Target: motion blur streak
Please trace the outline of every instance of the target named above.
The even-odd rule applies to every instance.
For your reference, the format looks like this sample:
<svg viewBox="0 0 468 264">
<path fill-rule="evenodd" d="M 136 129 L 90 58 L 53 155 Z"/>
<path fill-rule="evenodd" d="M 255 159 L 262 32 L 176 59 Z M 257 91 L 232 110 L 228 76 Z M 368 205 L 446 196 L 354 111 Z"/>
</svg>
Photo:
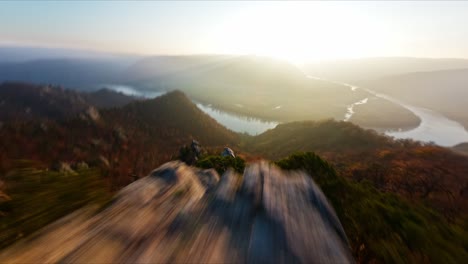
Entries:
<svg viewBox="0 0 468 264">
<path fill-rule="evenodd" d="M 255 163 L 246 168 L 243 176 L 229 170 L 221 177 L 213 170 L 202 170 L 174 161 L 163 165 L 148 176 L 131 184 L 119 192 L 109 204 L 98 212 L 81 211 L 68 216 L 43 230 L 32 239 L 19 243 L 0 254 L 0 262 L 18 263 L 47 262 L 91 262 L 108 263 L 115 262 L 160 263 L 164 262 L 219 263 L 347 263 L 352 262 L 345 233 L 334 211 L 321 191 L 309 176 L 301 172 L 285 172 L 266 162 Z"/>
</svg>

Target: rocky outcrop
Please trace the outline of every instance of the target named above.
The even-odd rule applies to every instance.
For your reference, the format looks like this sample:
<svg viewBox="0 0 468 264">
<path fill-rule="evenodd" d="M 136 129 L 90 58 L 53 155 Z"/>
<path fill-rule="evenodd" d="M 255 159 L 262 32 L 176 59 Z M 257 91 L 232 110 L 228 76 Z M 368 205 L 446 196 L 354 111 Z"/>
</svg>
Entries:
<svg viewBox="0 0 468 264">
<path fill-rule="evenodd" d="M 78 213 L 63 219 L 36 235 L 33 240 L 26 240 L 0 253 L 0 262 L 20 263 L 39 262 L 87 262 L 112 263 L 116 262 L 159 263 L 339 263 L 352 262 L 345 234 L 338 219 L 323 194 L 308 175 L 300 172 L 285 172 L 264 161 L 248 166 L 243 176 L 228 170 L 220 179 L 215 170 L 200 170 L 176 161 L 167 163 L 154 171 L 148 176 L 131 184 L 119 192 L 108 206 L 95 214 Z"/>
<path fill-rule="evenodd" d="M 227 147 L 225 147 L 222 152 L 221 155 L 223 157 L 227 157 L 227 156 L 235 158 L 235 155 L 233 150 Z"/>
</svg>

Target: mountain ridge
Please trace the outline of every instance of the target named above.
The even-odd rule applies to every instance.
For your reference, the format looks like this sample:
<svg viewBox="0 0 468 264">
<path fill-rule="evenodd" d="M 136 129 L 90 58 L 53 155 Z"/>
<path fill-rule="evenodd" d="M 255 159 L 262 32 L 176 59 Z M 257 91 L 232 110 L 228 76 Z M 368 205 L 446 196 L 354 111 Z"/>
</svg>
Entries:
<svg viewBox="0 0 468 264">
<path fill-rule="evenodd" d="M 0 84 L 0 93 L 2 113 L 0 113 L 0 118 L 4 120 L 10 119 L 15 117 L 32 119 L 37 118 L 44 119 L 44 118 L 60 120 L 72 118 L 92 107 L 101 108 L 109 108 L 122 106 L 137 99 L 133 97 L 117 92 L 106 89 L 101 89 L 94 92 L 86 93 L 64 88 L 60 86 L 46 85 L 37 85 L 20 82 L 4 82 Z"/>
<path fill-rule="evenodd" d="M 65 112 L 65 119 L 60 115 L 55 117 L 45 115 L 46 118 L 24 118 L 20 116 L 12 120 L 2 119 L 0 134 L 5 143 L 0 146 L 0 171 L 4 171 L 9 168 L 15 159 L 32 158 L 51 166 L 55 163 L 60 161 L 75 164 L 83 161 L 89 164 L 99 165 L 103 169 L 114 173 L 115 186 L 129 183 L 132 179 L 132 174 L 143 175 L 147 171 L 177 155 L 180 147 L 196 138 L 200 140 L 208 147 L 223 147 L 227 145 L 235 146 L 238 139 L 237 134 L 225 128 L 199 109 L 181 92 L 173 92 L 154 99 L 133 101 L 123 106 L 106 109 L 95 109 L 89 112 L 88 104 L 76 111 L 72 112 L 69 104 L 62 104 L 58 109 Z M 30 96 L 35 103 L 40 102 L 41 97 L 35 95 L 43 89 L 33 85 Z M 81 98 L 79 93 L 56 88 L 47 88 L 60 94 L 69 92 L 71 97 Z M 132 153 L 128 158 L 127 153 Z M 141 154 L 146 147 L 145 153 Z"/>
</svg>

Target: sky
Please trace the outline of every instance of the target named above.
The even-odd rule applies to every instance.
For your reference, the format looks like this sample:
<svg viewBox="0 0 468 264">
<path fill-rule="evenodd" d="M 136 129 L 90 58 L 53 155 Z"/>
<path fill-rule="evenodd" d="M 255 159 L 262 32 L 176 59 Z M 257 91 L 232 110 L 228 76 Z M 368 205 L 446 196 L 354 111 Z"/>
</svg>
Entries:
<svg viewBox="0 0 468 264">
<path fill-rule="evenodd" d="M 371 2 L 225 2 L 218 1 L 204 2 L 95 1 L 75 1 L 71 2 L 49 1 L 0 1 L 0 45 L 17 45 L 87 49 L 103 51 L 142 54 L 250 54 L 276 57 L 297 62 L 303 62 L 368 57 L 384 57 L 391 56 L 468 58 L 468 1 L 411 2 L 393 1 Z"/>
</svg>

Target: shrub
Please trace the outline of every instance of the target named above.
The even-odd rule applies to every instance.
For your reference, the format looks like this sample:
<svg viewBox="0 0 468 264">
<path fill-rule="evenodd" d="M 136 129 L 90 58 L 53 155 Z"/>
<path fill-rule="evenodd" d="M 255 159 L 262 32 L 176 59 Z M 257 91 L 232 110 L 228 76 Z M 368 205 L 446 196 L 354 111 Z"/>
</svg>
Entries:
<svg viewBox="0 0 468 264">
<path fill-rule="evenodd" d="M 233 158 L 229 156 L 224 157 L 217 155 L 211 155 L 203 157 L 195 163 L 195 166 L 206 169 L 213 168 L 221 175 L 229 168 L 233 169 L 239 173 L 243 173 L 245 166 L 245 161 L 238 157 Z"/>
<path fill-rule="evenodd" d="M 369 181 L 355 182 L 350 181 L 336 174 L 335 170 L 325 161 L 313 153 L 298 153 L 275 163 L 282 168 L 290 170 L 303 170 L 314 178 L 334 207 L 349 239 L 354 257 L 359 262 L 376 262 L 394 263 L 417 262 L 448 263 L 462 263 L 468 259 L 467 249 L 468 243 L 468 232 L 463 227 L 448 223 L 440 214 L 416 202 L 411 203 L 394 194 L 386 193 L 377 190 Z"/>
</svg>

